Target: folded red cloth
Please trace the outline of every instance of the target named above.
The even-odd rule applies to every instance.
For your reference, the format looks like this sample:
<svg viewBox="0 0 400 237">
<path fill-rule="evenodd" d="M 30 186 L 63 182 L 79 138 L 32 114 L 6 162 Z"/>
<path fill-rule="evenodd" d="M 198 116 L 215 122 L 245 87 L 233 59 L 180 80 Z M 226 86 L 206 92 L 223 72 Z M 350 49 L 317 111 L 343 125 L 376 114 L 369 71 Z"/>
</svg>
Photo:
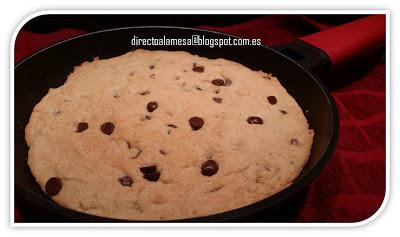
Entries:
<svg viewBox="0 0 400 237">
<path fill-rule="evenodd" d="M 340 89 L 334 90 L 332 94 L 337 104 L 340 118 L 340 127 L 338 144 L 331 160 L 322 172 L 310 185 L 305 202 L 296 218 L 300 222 L 357 222 L 368 218 L 378 210 L 384 198 L 385 192 L 385 111 L 385 62 L 380 62 L 369 68 L 367 73 L 358 80 Z M 225 27 L 200 26 L 199 28 L 208 29 L 227 33 L 247 38 L 260 38 L 264 44 L 268 45 L 290 41 L 314 31 L 318 30 L 318 26 L 298 16 L 267 16 L 243 23 Z M 21 31 L 17 38 L 15 46 L 15 63 L 44 47 L 60 41 L 86 32 L 72 29 L 66 29 L 52 33 L 44 35 Z M 15 222 L 23 222 L 23 216 L 16 202 L 15 211 Z"/>
</svg>

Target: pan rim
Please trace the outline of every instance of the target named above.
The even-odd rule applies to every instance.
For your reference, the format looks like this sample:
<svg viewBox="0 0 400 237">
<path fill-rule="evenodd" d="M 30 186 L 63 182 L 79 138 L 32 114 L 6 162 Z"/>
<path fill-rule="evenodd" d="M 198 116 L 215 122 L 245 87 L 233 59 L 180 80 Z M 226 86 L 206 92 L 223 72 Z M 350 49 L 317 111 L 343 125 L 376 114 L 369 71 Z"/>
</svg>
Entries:
<svg viewBox="0 0 400 237">
<path fill-rule="evenodd" d="M 19 184 L 15 176 L 14 179 L 15 192 L 25 200 L 49 211 L 72 219 L 78 222 L 97 222 L 101 223 L 108 222 L 140 222 L 144 223 L 151 222 L 159 223 L 170 222 L 221 222 L 233 220 L 239 217 L 243 217 L 248 216 L 262 209 L 272 206 L 282 200 L 288 199 L 293 194 L 298 192 L 305 187 L 320 174 L 322 170 L 331 158 L 337 142 L 339 133 L 339 117 L 336 105 L 325 84 L 311 72 L 292 59 L 268 46 L 262 44 L 257 46 L 275 52 L 301 69 L 316 83 L 323 93 L 327 102 L 330 107 L 332 126 L 330 133 L 330 139 L 318 162 L 303 176 L 296 178 L 295 181 L 284 189 L 268 197 L 251 204 L 234 209 L 210 215 L 197 217 L 169 220 L 128 220 L 115 218 L 103 217 L 81 212 L 61 206 L 54 201 L 48 198 L 43 198 L 38 194 L 25 189 L 23 185 Z M 137 26 L 135 27 L 125 27 L 103 30 L 80 35 L 55 43 L 36 52 L 17 63 L 14 67 L 14 72 L 21 65 L 35 56 L 61 44 L 74 40 L 96 34 L 100 34 L 112 31 L 130 30 L 137 29 L 176 29 L 211 33 L 230 37 L 243 39 L 243 38 L 225 33 L 209 30 L 195 28 L 171 26 Z M 25 195 L 30 195 L 34 202 Z M 13 79 L 15 80 L 15 74 Z"/>
</svg>

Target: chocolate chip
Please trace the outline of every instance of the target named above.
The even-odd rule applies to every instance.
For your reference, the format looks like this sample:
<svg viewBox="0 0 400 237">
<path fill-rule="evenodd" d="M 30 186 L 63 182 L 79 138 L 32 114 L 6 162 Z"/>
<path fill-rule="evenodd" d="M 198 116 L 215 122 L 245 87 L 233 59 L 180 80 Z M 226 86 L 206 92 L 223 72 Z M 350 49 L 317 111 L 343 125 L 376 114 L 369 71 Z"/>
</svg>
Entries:
<svg viewBox="0 0 400 237">
<path fill-rule="evenodd" d="M 111 122 L 107 122 L 101 125 L 101 130 L 104 134 L 111 135 L 113 132 L 115 128 L 115 125 Z"/>
<path fill-rule="evenodd" d="M 202 66 L 198 66 L 195 64 L 193 64 L 193 66 L 192 70 L 195 72 L 201 73 L 204 72 L 204 67 Z"/>
<path fill-rule="evenodd" d="M 217 173 L 219 167 L 217 162 L 213 160 L 207 160 L 202 164 L 201 169 L 202 175 L 207 176 L 211 176 Z"/>
<path fill-rule="evenodd" d="M 282 114 L 286 114 L 288 113 L 284 110 L 280 110 L 280 111 Z"/>
<path fill-rule="evenodd" d="M 197 130 L 201 128 L 202 127 L 204 123 L 203 119 L 202 119 L 198 117 L 193 117 L 189 119 L 189 123 L 193 130 Z"/>
<path fill-rule="evenodd" d="M 149 69 L 154 69 L 156 67 L 153 65 L 149 65 Z"/>
<path fill-rule="evenodd" d="M 157 102 L 153 101 L 151 103 L 150 101 L 147 105 L 147 108 L 148 112 L 152 112 L 157 109 L 158 105 Z"/>
<path fill-rule="evenodd" d="M 160 172 L 158 171 L 154 171 L 156 172 L 148 173 L 144 174 L 143 177 L 149 181 L 155 182 L 158 181 L 158 180 L 160 176 Z"/>
<path fill-rule="evenodd" d="M 160 175 L 160 173 L 157 169 L 156 165 L 151 165 L 153 166 L 142 167 L 141 166 L 140 171 L 144 174 L 143 177 L 148 180 L 153 182 L 158 180 Z"/>
<path fill-rule="evenodd" d="M 290 142 L 291 145 L 298 145 L 299 143 L 297 139 L 292 139 Z"/>
<path fill-rule="evenodd" d="M 78 123 L 76 132 L 79 133 L 80 133 L 88 129 L 88 123 L 84 122 L 79 122 L 81 123 Z"/>
<path fill-rule="evenodd" d="M 128 187 L 132 186 L 133 182 L 132 178 L 129 176 L 125 176 L 121 178 L 119 178 L 119 182 L 120 182 L 122 186 L 130 186 Z"/>
<path fill-rule="evenodd" d="M 211 81 L 212 84 L 218 86 L 230 86 L 232 83 L 232 81 L 228 79 L 225 80 L 225 81 L 221 79 L 215 79 Z"/>
<path fill-rule="evenodd" d="M 140 167 L 140 171 L 144 174 L 147 174 L 152 173 L 157 171 L 157 169 L 156 165 L 151 165 L 153 166 Z"/>
<path fill-rule="evenodd" d="M 167 155 L 167 153 L 162 149 L 159 150 L 162 155 Z"/>
<path fill-rule="evenodd" d="M 200 91 L 202 91 L 202 89 L 200 87 L 196 86 L 195 88 Z"/>
<path fill-rule="evenodd" d="M 155 78 L 155 74 L 154 73 L 149 76 L 153 79 Z"/>
<path fill-rule="evenodd" d="M 173 124 L 169 124 L 167 125 L 168 127 L 177 128 L 177 126 Z"/>
<path fill-rule="evenodd" d="M 267 98 L 269 103 L 272 105 L 276 104 L 277 102 L 277 100 L 275 96 L 268 96 Z"/>
<path fill-rule="evenodd" d="M 50 196 L 54 196 L 58 194 L 62 188 L 62 180 L 60 178 L 56 177 L 51 177 L 46 183 L 45 188 L 46 194 Z"/>
<path fill-rule="evenodd" d="M 218 86 L 224 86 L 225 85 L 225 81 L 221 79 L 215 79 L 211 81 L 212 84 Z"/>
<path fill-rule="evenodd" d="M 213 100 L 217 103 L 221 103 L 222 102 L 222 98 L 218 97 L 213 97 Z"/>
<path fill-rule="evenodd" d="M 248 123 L 251 124 L 263 124 L 263 120 L 259 117 L 257 117 L 251 116 L 253 117 L 249 117 L 247 120 Z"/>
</svg>

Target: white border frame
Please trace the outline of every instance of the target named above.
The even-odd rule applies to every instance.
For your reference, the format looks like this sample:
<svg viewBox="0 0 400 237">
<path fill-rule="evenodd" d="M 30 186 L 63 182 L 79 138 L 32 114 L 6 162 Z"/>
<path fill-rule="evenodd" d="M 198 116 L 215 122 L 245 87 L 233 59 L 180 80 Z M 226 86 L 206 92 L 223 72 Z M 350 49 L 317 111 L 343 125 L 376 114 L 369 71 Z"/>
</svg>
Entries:
<svg viewBox="0 0 400 237">
<path fill-rule="evenodd" d="M 20 22 L 13 33 L 10 44 L 10 144 L 10 185 L 9 189 L 10 195 L 10 205 L 9 214 L 11 227 L 111 227 L 356 227 L 365 225 L 375 220 L 383 211 L 389 201 L 390 180 L 391 166 L 390 168 L 391 148 L 391 107 L 390 103 L 391 95 L 391 56 L 390 52 L 391 44 L 390 32 L 391 26 L 391 16 L 389 10 L 46 10 L 32 13 Z M 23 26 L 32 19 L 46 14 L 103 14 L 107 15 L 112 14 L 250 14 L 271 14 L 275 15 L 286 14 L 304 14 L 386 14 L 386 116 L 386 180 L 385 197 L 379 209 L 371 216 L 363 221 L 352 223 L 15 223 L 14 220 L 14 95 L 14 50 L 16 37 Z"/>
</svg>

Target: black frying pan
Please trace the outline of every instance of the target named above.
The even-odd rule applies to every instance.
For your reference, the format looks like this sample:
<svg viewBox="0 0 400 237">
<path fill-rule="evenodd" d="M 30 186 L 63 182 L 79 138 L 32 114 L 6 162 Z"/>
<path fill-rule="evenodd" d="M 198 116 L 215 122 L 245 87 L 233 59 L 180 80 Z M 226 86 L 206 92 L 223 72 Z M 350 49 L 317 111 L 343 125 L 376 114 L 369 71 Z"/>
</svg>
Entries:
<svg viewBox="0 0 400 237">
<path fill-rule="evenodd" d="M 274 49 L 264 46 L 227 46 L 211 48 L 207 46 L 151 46 L 139 47 L 144 49 L 181 50 L 209 58 L 224 58 L 238 62 L 254 70 L 262 70 L 273 74 L 296 100 L 303 110 L 315 134 L 310 157 L 308 162 L 299 176 L 290 186 L 278 193 L 256 203 L 227 212 L 203 217 L 181 220 L 193 222 L 213 222 L 232 221 L 261 211 L 265 212 L 284 205 L 303 189 L 320 173 L 332 154 L 338 137 L 338 114 L 334 103 L 327 89 L 323 84 L 314 74 L 327 70 L 332 66 L 342 62 L 337 53 L 325 50 L 323 46 L 317 48 L 307 37 L 293 43 L 279 46 Z M 15 148 L 14 152 L 15 188 L 17 196 L 25 202 L 38 208 L 76 222 L 105 222 L 124 221 L 95 216 L 82 213 L 59 206 L 44 194 L 34 179 L 27 164 L 28 150 L 24 137 L 24 129 L 28 122 L 33 108 L 50 89 L 62 85 L 75 66 L 98 57 L 102 59 L 121 55 L 135 48 L 130 44 L 132 37 L 147 38 L 151 37 L 160 38 L 190 38 L 194 35 L 200 35 L 209 38 L 238 38 L 220 33 L 195 29 L 172 27 L 133 27 L 97 32 L 81 36 L 61 42 L 43 50 L 26 59 L 15 66 Z M 377 44 L 376 40 L 370 40 L 369 44 L 365 47 Z M 353 24 L 371 24 L 370 20 L 366 22 L 356 22 Z M 371 20 L 382 22 L 382 16 Z"/>
</svg>

